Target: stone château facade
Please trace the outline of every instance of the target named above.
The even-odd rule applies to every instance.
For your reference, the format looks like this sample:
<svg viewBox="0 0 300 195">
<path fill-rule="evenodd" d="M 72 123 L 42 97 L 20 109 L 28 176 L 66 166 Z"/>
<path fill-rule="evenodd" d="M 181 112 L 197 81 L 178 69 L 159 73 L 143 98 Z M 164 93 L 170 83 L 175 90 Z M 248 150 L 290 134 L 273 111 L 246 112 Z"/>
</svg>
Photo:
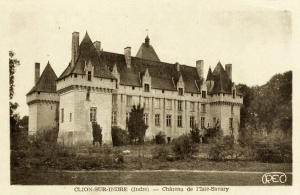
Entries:
<svg viewBox="0 0 300 195">
<path fill-rule="evenodd" d="M 57 78 L 49 62 L 40 77 L 40 63 L 35 63 L 35 85 L 27 95 L 27 103 L 29 107 L 29 134 L 34 134 L 38 131 L 50 129 L 59 127 L 59 141 L 69 144 L 73 144 L 82 141 L 92 141 L 92 122 L 97 122 L 102 127 L 103 141 L 107 143 L 111 142 L 111 125 L 117 125 L 126 130 L 126 120 L 129 116 L 132 106 L 139 103 L 145 108 L 144 119 L 149 126 L 146 132 L 146 139 L 150 139 L 160 131 L 165 132 L 166 137 L 170 140 L 188 132 L 194 125 L 198 125 L 201 129 L 214 125 L 218 120 L 225 134 L 232 133 L 237 138 L 239 128 L 240 116 L 240 108 L 243 102 L 243 97 L 232 81 L 232 64 L 225 64 L 225 70 L 219 61 L 213 71 L 210 67 L 208 73 L 204 78 L 204 63 L 201 59 L 196 62 L 196 67 L 184 65 L 161 62 L 154 49 L 150 44 L 148 35 L 134 58 L 131 54 L 131 47 L 126 47 L 123 54 L 119 54 L 103 51 L 99 40 L 93 43 L 87 33 L 79 45 L 79 33 L 75 31 L 72 35 L 72 48 L 71 61 L 62 74 Z"/>
</svg>

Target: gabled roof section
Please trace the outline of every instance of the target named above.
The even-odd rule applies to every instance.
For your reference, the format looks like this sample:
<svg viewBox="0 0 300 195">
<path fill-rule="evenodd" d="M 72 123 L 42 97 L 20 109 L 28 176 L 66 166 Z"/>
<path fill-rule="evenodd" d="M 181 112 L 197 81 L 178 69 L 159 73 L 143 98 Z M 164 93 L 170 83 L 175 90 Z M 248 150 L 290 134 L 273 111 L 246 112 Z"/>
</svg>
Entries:
<svg viewBox="0 0 300 195">
<path fill-rule="evenodd" d="M 150 40 L 147 34 L 147 37 L 145 39 L 145 43 L 142 43 L 142 44 L 139 49 L 136 55 L 136 57 L 144 59 L 153 61 L 157 61 L 160 62 L 160 60 L 156 53 L 154 49 L 150 44 Z"/>
<path fill-rule="evenodd" d="M 50 64 L 49 61 L 48 62 L 36 85 L 29 91 L 27 95 L 28 95 L 34 92 L 43 92 L 52 93 L 56 93 L 56 83 L 57 77 Z"/>
<path fill-rule="evenodd" d="M 97 51 L 92 42 L 88 34 L 87 32 L 80 44 L 79 49 L 79 55 L 74 66 L 73 65 L 72 67 L 70 62 L 69 65 L 62 74 L 59 78 L 60 79 L 61 79 L 71 74 L 77 74 L 84 75 L 86 74 L 84 70 L 85 64 L 86 62 L 91 61 L 91 62 L 94 67 L 94 76 L 96 77 L 112 79 L 116 79 L 108 69 L 103 63 L 97 52 Z"/>
<path fill-rule="evenodd" d="M 214 70 L 212 74 L 213 75 L 214 85 L 213 90 L 212 88 L 211 94 L 220 93 L 227 93 L 231 94 L 232 92 L 232 82 L 227 73 L 224 69 L 221 63 L 219 61 L 218 63 Z"/>
<path fill-rule="evenodd" d="M 197 87 L 201 85 L 203 81 L 200 81 L 195 67 L 185 66 L 187 65 L 181 65 L 180 72 L 177 71 L 175 64 L 163 63 L 165 62 L 152 61 L 134 57 L 131 57 L 131 68 L 127 68 L 124 55 L 120 54 L 113 53 L 107 52 L 102 52 L 101 58 L 104 64 L 108 66 L 111 72 L 116 64 L 117 69 L 120 74 L 120 85 L 137 86 L 141 86 L 141 79 L 145 72 L 148 67 L 149 76 L 151 76 L 151 87 L 154 89 L 162 89 L 172 91 L 177 91 L 177 89 L 174 85 L 172 79 L 177 82 L 181 73 L 185 86 L 185 92 L 196 93 L 200 93 Z"/>
</svg>

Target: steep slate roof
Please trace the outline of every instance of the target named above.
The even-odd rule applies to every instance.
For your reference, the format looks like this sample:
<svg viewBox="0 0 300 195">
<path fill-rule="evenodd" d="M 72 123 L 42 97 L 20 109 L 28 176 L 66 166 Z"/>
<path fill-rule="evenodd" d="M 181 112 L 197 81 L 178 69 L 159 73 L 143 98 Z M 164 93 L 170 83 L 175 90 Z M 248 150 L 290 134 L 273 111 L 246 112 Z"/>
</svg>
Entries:
<svg viewBox="0 0 300 195">
<path fill-rule="evenodd" d="M 150 40 L 147 34 L 147 37 L 145 39 L 145 43 L 142 43 L 142 44 L 139 49 L 136 55 L 136 57 L 149 60 L 153 61 L 157 61 L 159 62 L 160 60 L 156 53 L 154 49 L 150 44 Z"/>
<path fill-rule="evenodd" d="M 210 66 L 209 69 L 207 76 L 206 81 L 213 81 L 213 76 L 212 71 Z"/>
<path fill-rule="evenodd" d="M 232 93 L 232 82 L 227 73 L 224 69 L 220 62 L 218 62 L 218 63 L 214 70 L 212 74 L 213 76 L 214 82 L 214 86 L 211 92 L 210 92 L 211 94 L 218 93 Z"/>
<path fill-rule="evenodd" d="M 72 67 L 70 62 L 67 68 L 66 68 L 59 78 L 60 79 L 61 79 L 73 73 L 74 74 L 84 75 L 86 74 L 84 70 L 85 64 L 91 61 L 91 62 L 94 67 L 94 76 L 96 77 L 112 79 L 116 79 L 103 63 L 96 50 L 88 34 L 86 32 L 85 36 L 80 44 L 79 49 L 79 55 L 74 66 L 73 65 Z"/>
<path fill-rule="evenodd" d="M 115 64 L 116 64 L 118 72 L 120 73 L 120 85 L 138 86 L 142 87 L 141 82 L 142 77 L 147 67 L 151 78 L 151 87 L 155 89 L 162 89 L 174 91 L 178 91 L 176 85 L 180 74 L 182 75 L 185 86 L 185 92 L 194 93 L 200 93 L 195 83 L 195 79 L 199 88 L 202 83 L 198 75 L 195 67 L 191 67 L 184 65 L 180 65 L 180 72 L 177 72 L 175 64 L 171 64 L 162 62 L 154 61 L 133 57 L 131 57 L 131 68 L 127 68 L 124 55 L 114 53 L 106 52 L 101 53 L 101 58 L 104 64 L 112 71 Z"/>
<path fill-rule="evenodd" d="M 56 93 L 56 83 L 57 77 L 50 64 L 49 61 L 48 62 L 36 85 L 29 91 L 27 95 L 28 95 L 34 92 L 43 92 L 52 93 Z"/>
</svg>

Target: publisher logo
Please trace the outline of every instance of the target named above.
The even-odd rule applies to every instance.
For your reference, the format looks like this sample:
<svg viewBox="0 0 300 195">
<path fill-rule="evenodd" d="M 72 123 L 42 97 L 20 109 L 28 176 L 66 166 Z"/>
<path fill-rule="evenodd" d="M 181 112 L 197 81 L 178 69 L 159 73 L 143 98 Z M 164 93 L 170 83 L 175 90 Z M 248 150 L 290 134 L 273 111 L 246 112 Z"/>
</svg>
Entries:
<svg viewBox="0 0 300 195">
<path fill-rule="evenodd" d="M 265 184 L 278 183 L 282 183 L 282 184 L 286 182 L 287 181 L 287 177 L 285 173 L 279 172 L 271 172 L 269 173 L 265 173 L 262 177 L 262 183 Z"/>
</svg>

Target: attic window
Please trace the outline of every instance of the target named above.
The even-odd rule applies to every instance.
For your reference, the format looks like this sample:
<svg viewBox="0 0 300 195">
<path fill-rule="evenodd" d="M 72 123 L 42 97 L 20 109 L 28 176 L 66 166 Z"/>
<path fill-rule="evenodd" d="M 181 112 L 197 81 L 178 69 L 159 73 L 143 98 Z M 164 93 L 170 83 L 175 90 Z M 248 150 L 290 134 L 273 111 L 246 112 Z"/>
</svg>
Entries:
<svg viewBox="0 0 300 195">
<path fill-rule="evenodd" d="M 164 93 L 164 89 L 162 89 L 162 93 Z"/>
<path fill-rule="evenodd" d="M 206 98 L 206 91 L 203 90 L 202 93 L 202 98 Z"/>
<path fill-rule="evenodd" d="M 132 90 L 135 90 L 135 88 L 136 87 L 132 86 Z"/>
<path fill-rule="evenodd" d="M 77 78 L 77 74 L 74 74 L 74 77 Z"/>
<path fill-rule="evenodd" d="M 183 93 L 183 88 L 179 88 L 178 91 L 179 89 L 179 95 L 181 95 L 182 97 Z"/>
<path fill-rule="evenodd" d="M 149 84 L 144 84 L 144 90 L 145 92 L 149 92 Z"/>
<path fill-rule="evenodd" d="M 113 82 L 113 79 L 111 79 L 111 82 Z"/>
<path fill-rule="evenodd" d="M 88 81 L 91 81 L 91 71 L 88 71 Z"/>
<path fill-rule="evenodd" d="M 40 92 L 37 93 L 40 94 Z"/>
<path fill-rule="evenodd" d="M 191 96 L 193 96 L 193 93 L 191 93 Z"/>
</svg>

